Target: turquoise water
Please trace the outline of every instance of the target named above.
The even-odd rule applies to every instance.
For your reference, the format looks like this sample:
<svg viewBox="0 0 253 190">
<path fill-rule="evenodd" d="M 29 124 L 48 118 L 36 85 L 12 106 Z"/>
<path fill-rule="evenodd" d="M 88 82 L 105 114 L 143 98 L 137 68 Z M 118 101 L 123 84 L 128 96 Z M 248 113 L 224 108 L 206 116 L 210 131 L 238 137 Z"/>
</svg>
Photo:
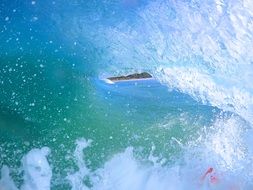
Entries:
<svg viewBox="0 0 253 190">
<path fill-rule="evenodd" d="M 3 0 L 0 4 L 0 164 L 1 171 L 0 189 L 17 190 L 63 190 L 67 189 L 80 190 L 116 190 L 221 189 L 253 189 L 253 151 L 252 133 L 253 111 L 253 89 L 251 83 L 253 76 L 252 56 L 253 42 L 252 32 L 253 4 L 248 0 L 236 1 L 162 1 L 158 0 L 150 1 L 143 0 L 89 1 L 15 1 L 11 2 Z M 105 77 L 144 71 L 151 73 L 154 79 L 126 81 L 107 83 Z M 212 166 L 213 172 L 204 174 Z"/>
</svg>

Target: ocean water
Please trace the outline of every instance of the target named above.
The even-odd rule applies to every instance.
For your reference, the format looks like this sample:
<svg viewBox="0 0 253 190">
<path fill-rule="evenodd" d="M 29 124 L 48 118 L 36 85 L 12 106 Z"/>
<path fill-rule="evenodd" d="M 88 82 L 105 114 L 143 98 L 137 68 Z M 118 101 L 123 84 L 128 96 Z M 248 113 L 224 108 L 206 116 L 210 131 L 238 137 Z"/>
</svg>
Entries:
<svg viewBox="0 0 253 190">
<path fill-rule="evenodd" d="M 15 1 L 0 0 L 0 186 L 0 190 L 128 190 L 186 190 L 191 189 L 248 190 L 253 189 L 253 86 L 253 2 L 249 0 L 208 0 L 204 2 L 195 0 L 118 0 L 108 1 L 86 0 L 33 0 Z M 145 71 L 153 75 L 152 79 L 126 81 L 111 83 L 104 79 L 110 76 L 115 76 Z"/>
</svg>

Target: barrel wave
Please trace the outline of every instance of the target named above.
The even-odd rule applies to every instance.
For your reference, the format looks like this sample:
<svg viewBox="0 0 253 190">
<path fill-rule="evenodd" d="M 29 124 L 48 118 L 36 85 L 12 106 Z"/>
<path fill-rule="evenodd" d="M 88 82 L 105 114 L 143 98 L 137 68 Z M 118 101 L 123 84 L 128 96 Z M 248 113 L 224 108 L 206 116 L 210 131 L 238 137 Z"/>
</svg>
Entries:
<svg viewBox="0 0 253 190">
<path fill-rule="evenodd" d="M 253 87 L 251 83 L 253 79 L 253 2 L 249 0 L 208 0 L 203 2 L 195 0 L 117 0 L 110 1 L 82 0 L 9 1 L 4 0 L 0 2 L 0 157 L 0 189 L 17 190 L 68 190 L 120 190 L 217 189 L 221 190 L 240 189 L 247 190 L 253 188 Z M 148 72 L 153 78 L 110 82 L 106 78 L 142 72 Z"/>
</svg>

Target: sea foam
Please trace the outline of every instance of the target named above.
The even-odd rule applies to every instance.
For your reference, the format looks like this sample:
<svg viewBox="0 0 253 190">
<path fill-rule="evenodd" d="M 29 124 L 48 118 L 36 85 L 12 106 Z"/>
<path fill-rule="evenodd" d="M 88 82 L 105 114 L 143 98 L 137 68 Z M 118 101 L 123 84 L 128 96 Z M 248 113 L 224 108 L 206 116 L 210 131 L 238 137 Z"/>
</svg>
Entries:
<svg viewBox="0 0 253 190">
<path fill-rule="evenodd" d="M 33 149 L 26 154 L 22 159 L 22 170 L 24 171 L 23 180 L 23 184 L 20 189 L 23 190 L 50 190 L 50 185 L 52 174 L 52 170 L 48 162 L 46 157 L 50 154 L 50 149 L 46 147 L 44 147 L 40 149 Z M 1 190 L 16 190 L 18 189 L 15 184 L 9 173 L 9 169 L 7 166 L 3 166 L 1 170 L 1 174 L 0 187 Z"/>
<path fill-rule="evenodd" d="M 252 178 L 253 174 L 252 162 L 253 160 L 251 128 L 239 117 L 234 114 L 226 118 L 225 117 L 217 118 L 213 125 L 203 129 L 197 138 L 193 141 L 183 145 L 184 152 L 180 159 L 166 164 L 154 154 L 155 146 L 153 147 L 146 161 L 138 159 L 135 155 L 135 147 L 129 147 L 121 152 L 115 154 L 100 167 L 93 170 L 90 168 L 85 156 L 87 148 L 92 147 L 92 141 L 81 138 L 76 141 L 76 147 L 72 157 L 76 164 L 78 170 L 69 172 L 67 176 L 61 176 L 67 180 L 72 190 L 128 190 L 129 188 L 133 190 L 151 190 L 155 189 L 159 190 L 178 189 L 176 190 L 197 189 L 202 189 L 209 190 L 214 189 L 218 190 L 233 189 L 240 189 L 249 190 L 253 188 Z M 23 180 L 24 180 L 21 190 L 45 190 L 54 189 L 54 186 L 50 183 L 52 175 L 52 169 L 47 161 L 47 157 L 50 152 L 50 148 L 44 148 L 40 149 L 33 149 L 22 158 L 22 165 L 24 172 Z M 1 171 L 0 189 L 14 190 L 18 189 L 10 176 L 8 167 L 4 166 Z M 209 168 L 213 168 L 213 172 L 205 174 Z M 218 182 L 213 182 L 214 175 Z"/>
</svg>

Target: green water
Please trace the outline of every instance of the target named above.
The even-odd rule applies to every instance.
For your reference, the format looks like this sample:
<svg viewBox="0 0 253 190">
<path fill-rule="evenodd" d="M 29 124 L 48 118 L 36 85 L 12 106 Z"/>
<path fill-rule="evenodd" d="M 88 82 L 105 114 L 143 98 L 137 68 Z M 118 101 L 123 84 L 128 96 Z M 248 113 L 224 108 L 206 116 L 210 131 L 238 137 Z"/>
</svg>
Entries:
<svg viewBox="0 0 253 190">
<path fill-rule="evenodd" d="M 66 177 L 83 168 L 89 168 L 88 174 L 82 174 L 78 188 L 85 189 L 85 185 L 94 190 L 101 183 L 108 182 L 103 187 L 108 190 L 124 190 L 133 184 L 134 190 L 150 189 L 154 183 L 158 190 L 164 189 L 168 186 L 184 190 L 194 186 L 192 176 L 198 180 L 210 165 L 223 177 L 223 185 L 228 187 L 236 181 L 241 189 L 252 189 L 253 164 L 252 135 L 253 91 L 251 83 L 253 69 L 251 47 L 253 39 L 251 23 L 253 12 L 249 1 L 201 1 L 123 0 L 104 1 L 98 0 L 70 0 L 17 1 L 1 0 L 0 5 L 0 170 L 6 164 L 10 169 L 11 178 L 19 188 L 24 182 L 25 169 L 37 169 L 22 166 L 22 159 L 29 151 L 47 146 L 51 151 L 47 158 L 53 174 L 51 181 L 51 189 L 62 190 L 72 189 Z M 100 78 L 147 71 L 154 76 L 155 80 L 136 81 L 107 84 Z M 92 140 L 91 146 L 84 148 L 78 156 L 74 155 L 79 139 Z M 114 165 L 109 163 L 114 158 L 119 158 L 118 154 L 125 156 Z M 134 157 L 127 155 L 133 146 Z M 80 169 L 77 163 L 86 160 Z M 109 175 L 109 182 L 106 175 L 101 175 L 101 170 Z M 93 175 L 101 179 L 92 180 Z M 205 182 L 212 188 L 210 181 Z M 110 167 L 103 169 L 108 163 Z"/>
<path fill-rule="evenodd" d="M 24 155 L 33 148 L 48 146 L 52 151 L 49 157 L 49 161 L 53 169 L 53 178 L 52 182 L 54 189 L 64 189 L 69 187 L 65 178 L 69 172 L 77 169 L 73 155 L 76 140 L 80 138 L 92 139 L 92 146 L 85 151 L 85 158 L 92 170 L 100 167 L 115 154 L 130 146 L 135 147 L 136 154 L 141 160 L 145 160 L 150 153 L 152 146 L 156 147 L 154 154 L 167 159 L 166 163 L 169 164 L 180 158 L 180 154 L 183 150 L 180 144 L 170 141 L 172 137 L 177 139 L 183 144 L 187 144 L 202 126 L 211 122 L 217 110 L 207 106 L 202 106 L 187 96 L 176 92 L 169 92 L 167 88 L 154 81 L 133 82 L 110 85 L 103 82 L 94 77 L 85 75 L 74 67 L 69 61 L 48 59 L 44 63 L 42 59 L 23 58 L 19 60 L 13 59 L 1 59 L 1 89 L 0 134 L 1 132 L 0 165 L 4 164 L 13 168 L 14 179 L 21 184 L 20 161 Z M 211 116 L 206 118 L 205 114 Z"/>
</svg>

